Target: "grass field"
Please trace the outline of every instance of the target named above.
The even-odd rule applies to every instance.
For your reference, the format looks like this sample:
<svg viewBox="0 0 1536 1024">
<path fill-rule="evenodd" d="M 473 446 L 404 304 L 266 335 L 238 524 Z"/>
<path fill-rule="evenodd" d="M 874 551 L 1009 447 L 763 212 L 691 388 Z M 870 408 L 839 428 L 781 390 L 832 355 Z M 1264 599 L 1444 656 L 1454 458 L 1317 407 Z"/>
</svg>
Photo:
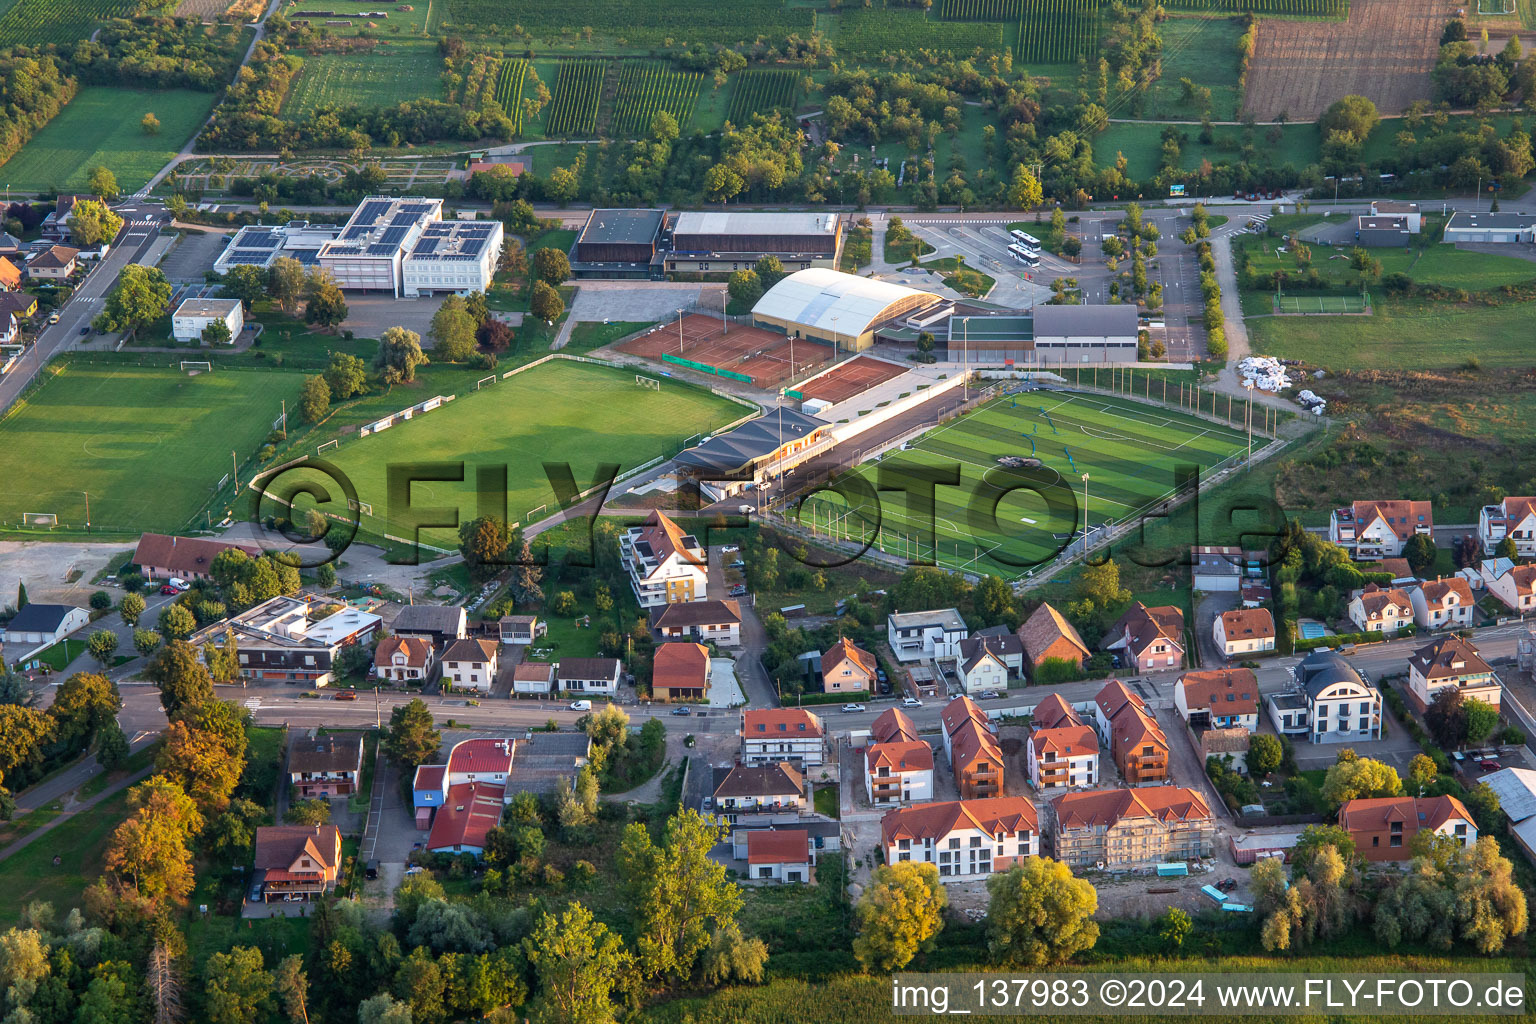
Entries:
<svg viewBox="0 0 1536 1024">
<path fill-rule="evenodd" d="M 1213 120 L 1236 120 L 1241 103 L 1240 64 L 1237 43 L 1243 32 L 1239 19 L 1173 17 L 1164 22 L 1161 29 L 1164 43 L 1161 76 L 1149 87 L 1144 106 L 1144 116 L 1161 116 L 1179 120 L 1198 120 L 1202 110 L 1184 100 L 1181 79 L 1188 78 L 1196 85 L 1210 88 L 1212 93 L 1210 115 Z"/>
<path fill-rule="evenodd" d="M 578 487 L 591 486 L 598 464 L 612 462 L 625 469 L 679 450 L 686 439 L 740 417 L 747 408 L 703 390 L 667 379 L 659 392 L 636 386 L 633 372 L 557 359 L 477 391 L 461 388 L 458 399 L 442 408 L 369 437 L 347 441 L 324 454 L 353 480 L 359 499 L 374 509 L 362 522 L 364 532 L 405 534 L 408 511 L 388 508 L 386 473 L 391 464 L 465 461 L 464 482 L 421 482 L 413 485 L 410 497 L 417 512 L 426 507 L 455 509 L 464 521 L 477 516 L 475 466 L 506 466 L 509 517 L 521 521 L 529 511 L 557 501 L 541 463 L 568 463 Z M 428 544 L 457 545 L 453 530 L 425 530 L 422 537 Z"/>
<path fill-rule="evenodd" d="M 1524 283 L 1536 278 L 1536 263 L 1512 256 L 1458 249 L 1454 245 L 1438 244 L 1423 250 L 1399 248 L 1369 250 L 1381 262 L 1383 275 L 1403 272 L 1419 284 L 1435 284 L 1472 291 Z M 1280 238 L 1239 238 L 1237 244 L 1248 250 L 1250 267 L 1266 276 L 1276 270 L 1296 271 L 1297 265 L 1291 255 L 1276 252 L 1285 243 Z M 1358 291 L 1359 275 L 1349 267 L 1348 260 L 1331 258 L 1334 254 L 1328 246 L 1312 245 L 1312 266 L 1328 284 Z"/>
<path fill-rule="evenodd" d="M 1163 125 L 1152 122 L 1114 123 L 1093 139 L 1094 162 L 1101 167 L 1114 166 L 1120 152 L 1128 160 L 1127 174 L 1134 179 L 1143 180 L 1155 176 L 1161 154 Z M 1287 164 L 1302 168 L 1319 160 L 1318 132 L 1314 124 L 1282 125 L 1280 142 L 1272 145 L 1266 138 L 1267 128 L 1255 128 L 1255 163 L 1279 166 Z M 1200 127 L 1196 125 L 1173 126 L 1188 138 L 1181 144 L 1180 167 L 1186 170 L 1197 170 L 1205 158 L 1213 164 L 1240 162 L 1243 128 L 1234 126 L 1216 126 L 1210 146 L 1199 142 Z"/>
<path fill-rule="evenodd" d="M 124 790 L 105 800 L 89 811 L 74 816 L 19 852 L 0 862 L 0 886 L 8 894 L 0 913 L 0 924 L 13 925 L 27 904 L 35 900 L 51 901 L 61 916 L 79 904 L 86 885 L 101 873 L 105 846 L 115 828 L 128 814 L 128 792 Z M 61 855 L 61 863 L 54 864 L 55 855 Z"/>
<path fill-rule="evenodd" d="M 210 496 L 222 475 L 230 471 L 232 449 L 243 463 L 267 435 L 284 399 L 294 409 L 301 377 L 291 373 L 225 370 L 191 376 L 174 369 L 64 362 L 59 372 L 23 401 L 0 424 L 0 523 L 15 527 L 25 512 L 56 513 L 62 526 L 84 524 L 85 492 L 89 492 L 91 523 L 100 530 L 138 533 L 145 530 L 172 532 L 183 527 Z"/>
<path fill-rule="evenodd" d="M 849 514 L 846 502 L 828 491 L 811 500 L 800 513 L 802 522 L 816 521 L 820 530 L 841 516 L 836 532 L 868 540 L 871 526 L 880 523 L 877 547 L 902 557 L 930 559 L 942 566 L 1014 577 L 1051 558 L 1079 533 L 1083 520 L 1081 475 L 1089 474 L 1088 519 L 1090 526 L 1119 521 L 1173 490 L 1178 466 L 1192 465 L 1204 472 L 1244 449 L 1247 437 L 1240 431 L 1125 399 L 1085 394 L 1034 392 L 999 399 L 922 437 L 911 451 L 893 452 L 859 471 L 873 487 L 881 477 L 901 478 L 904 469 L 958 469 L 960 484 L 943 488 L 935 495 L 937 554 L 919 539 L 926 528 L 904 494 L 882 488 L 880 509 L 860 507 Z M 1039 458 L 1042 471 L 1007 471 L 995 461 L 1001 455 Z M 1028 479 L 1037 479 L 1046 495 L 1017 488 Z"/>
<path fill-rule="evenodd" d="M 354 54 L 319 54 L 305 57 L 302 69 L 283 103 L 282 112 L 285 117 L 300 118 L 328 105 L 355 104 L 366 107 L 383 107 L 423 98 L 442 98 L 440 78 L 441 64 L 434 47 L 424 44 L 404 45 L 382 46 L 370 52 Z"/>
<path fill-rule="evenodd" d="M 1377 301 L 1373 316 L 1333 319 L 1251 318 L 1247 323 L 1255 353 L 1303 360 L 1310 365 L 1339 370 L 1371 367 L 1411 370 L 1455 368 L 1474 358 L 1486 368 L 1530 366 L 1529 334 L 1534 313 L 1531 304 L 1510 304 L 1492 307 L 1421 306 L 1390 301 Z"/>
<path fill-rule="evenodd" d="M 58 189 L 84 189 L 89 172 L 99 164 L 111 168 L 124 192 L 138 189 L 166 164 L 206 119 L 216 98 L 215 94 L 185 90 L 149 91 L 84 85 L 70 104 L 26 144 L 0 171 L 12 190 L 51 191 Z M 157 135 L 146 135 L 139 125 L 145 113 L 153 112 L 163 125 Z"/>
</svg>

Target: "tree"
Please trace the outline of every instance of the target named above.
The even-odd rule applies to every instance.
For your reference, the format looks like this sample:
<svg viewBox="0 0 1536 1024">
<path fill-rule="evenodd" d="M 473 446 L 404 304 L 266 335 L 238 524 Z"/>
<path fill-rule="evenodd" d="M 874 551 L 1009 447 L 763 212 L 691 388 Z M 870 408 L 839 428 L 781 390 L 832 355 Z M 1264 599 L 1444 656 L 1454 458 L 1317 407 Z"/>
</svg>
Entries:
<svg viewBox="0 0 1536 1024">
<path fill-rule="evenodd" d="M 112 600 L 110 596 L 106 591 L 99 590 L 92 593 L 88 600 L 91 609 L 95 611 L 105 611 L 112 606 Z"/>
<path fill-rule="evenodd" d="M 505 322 L 494 317 L 488 317 L 481 322 L 476 334 L 477 343 L 482 350 L 492 353 L 500 353 L 509 348 L 515 339 L 515 335 L 511 327 Z"/>
<path fill-rule="evenodd" d="M 1357 758 L 1353 760 L 1340 761 L 1328 769 L 1322 789 L 1322 797 L 1334 808 L 1354 799 L 1397 796 L 1402 793 L 1402 780 L 1393 766 L 1368 758 Z"/>
<path fill-rule="evenodd" d="M 524 945 L 526 956 L 540 985 L 536 1020 L 550 1024 L 607 1024 L 614 1019 L 611 992 L 633 969 L 633 957 L 624 949 L 622 940 L 601 923 L 594 920 L 590 911 L 577 902 L 558 918 L 545 912 Z"/>
<path fill-rule="evenodd" d="M 130 263 L 122 269 L 113 290 L 107 297 L 103 310 L 92 323 L 99 329 L 108 332 L 120 332 L 135 331 L 150 324 L 165 314 L 172 296 L 172 288 L 160 269 Z"/>
<path fill-rule="evenodd" d="M 1186 912 L 1176 907 L 1172 907 L 1160 918 L 1158 935 L 1164 944 L 1174 949 L 1181 948 L 1184 940 L 1193 929 L 1192 920 Z"/>
<path fill-rule="evenodd" d="M 1437 690 L 1424 714 L 1425 725 L 1437 744 L 1446 749 L 1456 749 L 1467 741 L 1467 722 L 1464 696 L 1457 686 L 1445 686 Z"/>
<path fill-rule="evenodd" d="M 147 665 L 144 673 L 160 690 L 162 706 L 168 716 L 175 717 L 182 709 L 215 699 L 210 675 L 192 647 L 180 639 L 171 639 Z"/>
<path fill-rule="evenodd" d="M 157 775 L 130 789 L 129 804 L 134 812 L 116 828 L 109 843 L 104 860 L 106 869 L 140 898 L 152 903 L 164 899 L 180 903 L 191 891 L 194 883 L 191 852 L 186 844 L 203 828 L 203 819 L 195 804 L 177 784 L 161 775 Z"/>
<path fill-rule="evenodd" d="M 1356 855 L 1356 846 L 1350 833 L 1338 825 L 1313 825 L 1305 827 L 1292 850 L 1293 873 L 1299 877 L 1311 877 L 1314 864 L 1325 849 L 1332 849 L 1346 865 L 1352 863 Z"/>
<path fill-rule="evenodd" d="M 1480 830 L 1491 831 L 1499 826 L 1501 807 L 1498 796 L 1486 782 L 1480 782 L 1468 790 L 1463 802 L 1472 814 Z"/>
<path fill-rule="evenodd" d="M 1348 132 L 1357 142 L 1364 142 L 1380 121 L 1376 106 L 1370 99 L 1359 95 L 1347 95 L 1333 103 L 1318 121 L 1319 134 L 1326 139 L 1332 131 Z"/>
<path fill-rule="evenodd" d="M 330 563 L 325 563 L 318 567 L 316 571 L 316 579 L 319 586 L 324 589 L 331 589 L 337 584 L 337 576 L 336 571 Z"/>
<path fill-rule="evenodd" d="M 725 867 L 708 856 L 725 832 L 722 823 L 688 808 L 668 819 L 661 843 L 654 843 L 646 826 L 636 822 L 625 829 L 619 852 L 620 873 L 628 880 L 632 905 L 635 909 L 638 959 L 646 977 L 686 980 L 692 973 L 699 956 L 710 943 L 711 930 L 733 920 L 743 905 L 739 887 L 726 878 Z"/>
<path fill-rule="evenodd" d="M 1267 857 L 1256 862 L 1250 874 L 1250 882 L 1253 895 L 1253 904 L 1259 915 L 1268 915 L 1279 905 L 1288 886 L 1284 864 L 1281 858 Z"/>
<path fill-rule="evenodd" d="M 406 705 L 393 708 L 390 724 L 384 740 L 386 752 L 400 767 L 411 770 L 435 756 L 440 745 L 440 734 L 436 728 L 430 711 L 425 703 L 418 698 Z"/>
<path fill-rule="evenodd" d="M 436 1024 L 443 1020 L 445 1013 L 443 1005 L 445 986 L 442 970 L 426 948 L 418 946 L 396 968 L 393 987 L 394 995 L 411 1006 L 413 1023 L 422 1024 Z"/>
<path fill-rule="evenodd" d="M 146 600 L 138 593 L 129 593 L 124 596 L 119 606 L 119 612 L 124 623 L 129 626 L 135 626 L 146 607 Z"/>
<path fill-rule="evenodd" d="M 1019 164 L 1014 171 L 1008 193 L 1009 204 L 1018 209 L 1031 209 L 1040 205 L 1043 200 L 1043 192 L 1041 184 L 1025 165 Z"/>
<path fill-rule="evenodd" d="M 106 771 L 111 772 L 122 766 L 130 755 L 131 751 L 128 741 L 116 719 L 112 719 L 99 729 L 96 735 L 96 756 L 98 764 Z"/>
<path fill-rule="evenodd" d="M 742 984 L 761 984 L 768 955 L 767 945 L 761 939 L 744 937 L 738 924 L 732 921 L 715 929 L 710 945 L 705 951 L 701 960 L 699 976 L 704 985 L 715 987 L 731 983 Z"/>
<path fill-rule="evenodd" d="M 765 290 L 770 289 L 788 274 L 777 256 L 765 255 L 755 262 L 753 269 Z"/>
<path fill-rule="evenodd" d="M 878 867 L 855 908 L 856 936 L 853 946 L 855 956 L 865 970 L 883 972 L 901 970 L 920 952 L 931 950 L 944 923 L 943 915 L 947 902 L 947 892 L 938 877 L 936 866 L 928 863 L 900 862 Z"/>
<path fill-rule="evenodd" d="M 1519 557 L 1517 546 L 1513 537 L 1507 536 L 1500 540 L 1495 549 L 1494 554 L 1496 558 L 1506 558 L 1512 561 L 1517 561 Z"/>
<path fill-rule="evenodd" d="M 286 315 L 293 316 L 304 293 L 306 281 L 306 273 L 302 263 L 297 259 L 290 257 L 278 257 L 268 268 L 267 293 L 282 309 Z"/>
<path fill-rule="evenodd" d="M 414 1024 L 411 1008 L 408 1004 L 398 1000 L 386 993 L 380 993 L 361 1002 L 358 1006 L 358 1024 Z"/>
<path fill-rule="evenodd" d="M 121 193 L 115 176 L 111 170 L 104 166 L 99 165 L 92 169 L 88 177 L 87 186 L 90 192 L 108 201 L 115 199 Z"/>
<path fill-rule="evenodd" d="M 1434 783 L 1438 775 L 1438 769 L 1433 759 L 1422 753 L 1415 756 L 1412 760 L 1409 767 L 1409 783 L 1415 788 L 1418 795 L 1423 795 L 1424 790 Z"/>
<path fill-rule="evenodd" d="M 422 352 L 419 334 L 401 327 L 391 327 L 381 334 L 379 351 L 375 364 L 376 368 L 383 370 L 395 370 L 400 381 L 409 382 L 414 381 L 417 367 L 428 363 L 430 359 Z"/>
<path fill-rule="evenodd" d="M 177 783 L 206 815 L 217 813 L 226 807 L 244 768 L 244 758 L 232 755 L 218 735 L 194 728 L 184 721 L 171 721 L 163 734 L 163 740 L 156 754 L 156 766 L 163 776 Z"/>
<path fill-rule="evenodd" d="M 1113 609 L 1129 601 L 1131 597 L 1130 591 L 1121 586 L 1119 565 L 1112 559 L 1107 559 L 1101 564 L 1086 563 L 1079 572 L 1077 590 L 1080 599 L 1091 603 L 1093 607 L 1099 610 Z"/>
<path fill-rule="evenodd" d="M 160 122 L 153 112 L 147 112 L 141 120 L 140 125 L 144 134 L 149 135 L 156 135 L 159 133 L 161 126 Z"/>
<path fill-rule="evenodd" d="M 155 630 L 145 629 L 135 629 L 133 635 L 133 643 L 135 648 L 141 656 L 148 657 L 159 647 L 162 641 L 161 634 Z"/>
<path fill-rule="evenodd" d="M 725 203 L 744 189 L 746 184 L 739 174 L 724 164 L 717 163 L 710 166 L 705 174 L 704 185 L 706 195 L 711 201 Z"/>
<path fill-rule="evenodd" d="M 523 538 L 509 573 L 509 591 L 515 602 L 521 604 L 531 604 L 543 600 L 543 591 L 540 583 L 543 574 L 542 570 L 536 562 L 529 542 Z"/>
<path fill-rule="evenodd" d="M 434 344 L 433 352 L 440 361 L 458 363 L 467 361 L 475 352 L 477 325 L 466 309 L 463 299 L 454 294 L 445 299 L 433 317 L 428 333 Z"/>
<path fill-rule="evenodd" d="M 19 581 L 15 605 L 17 612 L 23 609 L 28 605 L 29 600 L 24 581 Z"/>
<path fill-rule="evenodd" d="M 316 798 L 291 803 L 284 816 L 284 821 L 289 824 L 312 826 L 329 824 L 331 819 L 331 808 L 329 799 Z"/>
<path fill-rule="evenodd" d="M 344 353 L 333 353 L 324 374 L 325 381 L 330 389 L 331 397 L 337 400 L 345 400 L 365 390 L 367 386 L 366 366 L 360 358 Z"/>
<path fill-rule="evenodd" d="M 318 423 L 330 414 L 331 400 L 330 389 L 324 377 L 319 375 L 307 376 L 301 388 L 299 411 L 302 418 L 308 423 Z"/>
<path fill-rule="evenodd" d="M 204 329 L 200 337 L 202 343 L 212 348 L 232 343 L 232 333 L 226 321 L 219 319 L 214 319 Z"/>
<path fill-rule="evenodd" d="M 562 591 L 556 595 L 551 605 L 551 610 L 554 614 L 562 616 L 572 616 L 578 611 L 578 605 L 574 594 L 570 591 Z"/>
<path fill-rule="evenodd" d="M 513 542 L 513 530 L 507 522 L 497 517 L 483 516 L 463 523 L 459 528 L 459 549 L 472 578 L 478 581 L 489 579 L 498 573 L 507 565 L 508 551 Z"/>
<path fill-rule="evenodd" d="M 303 966 L 303 958 L 295 954 L 284 957 L 278 964 L 273 973 L 274 992 L 280 1003 L 283 1012 L 292 1024 L 308 1024 L 308 979 Z"/>
<path fill-rule="evenodd" d="M 0 783 L 18 768 L 39 758 L 41 746 L 52 737 L 54 724 L 50 716 L 37 709 L 15 705 L 0 706 Z"/>
<path fill-rule="evenodd" d="M 123 705 L 117 685 L 104 675 L 92 673 L 74 673 L 59 686 L 49 712 L 55 724 L 55 737 L 68 745 L 87 744 L 96 733 L 115 719 Z"/>
<path fill-rule="evenodd" d="M 238 298 L 247 313 L 253 308 L 254 304 L 265 296 L 267 283 L 265 271 L 253 265 L 244 264 L 233 267 L 224 275 L 222 293 L 224 297 Z"/>
<path fill-rule="evenodd" d="M 110 242 L 116 238 L 124 223 L 122 218 L 103 203 L 95 200 L 81 200 L 76 203 L 70 215 L 70 233 L 74 241 L 87 248 L 94 247 L 103 242 Z"/>
<path fill-rule="evenodd" d="M 1283 747 L 1278 737 L 1273 735 L 1260 733 L 1250 737 L 1250 744 L 1246 762 L 1249 772 L 1254 776 L 1263 776 L 1278 770 L 1283 760 Z"/>
<path fill-rule="evenodd" d="M 307 274 L 304 287 L 305 321 L 323 328 L 335 328 L 345 321 L 349 311 L 341 289 L 329 271 L 322 269 L 314 269 Z"/>
<path fill-rule="evenodd" d="M 761 296 L 763 292 L 763 286 L 755 271 L 748 269 L 733 271 L 728 281 L 728 292 L 732 300 L 742 304 L 754 304 Z"/>
<path fill-rule="evenodd" d="M 253 946 L 236 946 L 227 953 L 218 953 L 209 958 L 206 970 L 205 1013 L 208 1024 L 245 1024 L 250 1021 L 263 1019 L 271 1011 L 276 985 L 272 974 L 265 969 L 262 952 Z"/>
<path fill-rule="evenodd" d="M 1068 865 L 1048 859 L 1032 858 L 988 878 L 988 945 L 996 961 L 1008 965 L 1035 968 L 1064 962 L 1077 953 L 1092 948 L 1098 937 L 1098 925 L 1091 919 L 1097 908 L 1097 893 L 1089 882 L 1074 878 Z"/>
<path fill-rule="evenodd" d="M 564 304 L 557 290 L 544 281 L 534 281 L 531 293 L 530 304 L 530 312 L 540 319 L 551 323 L 559 318 L 565 310 Z"/>
<path fill-rule="evenodd" d="M 534 253 L 532 264 L 536 278 L 555 287 L 570 279 L 572 271 L 566 252 L 550 247 L 542 247 Z"/>
<path fill-rule="evenodd" d="M 1464 715 L 1466 726 L 1466 741 L 1471 744 L 1480 744 L 1491 736 L 1498 725 L 1499 715 L 1498 709 L 1477 697 L 1468 697 L 1464 703 Z"/>
<path fill-rule="evenodd" d="M 1416 574 L 1423 574 L 1434 567 L 1437 558 L 1437 549 L 1432 537 L 1424 534 L 1415 534 L 1404 544 L 1403 555 Z"/>
</svg>

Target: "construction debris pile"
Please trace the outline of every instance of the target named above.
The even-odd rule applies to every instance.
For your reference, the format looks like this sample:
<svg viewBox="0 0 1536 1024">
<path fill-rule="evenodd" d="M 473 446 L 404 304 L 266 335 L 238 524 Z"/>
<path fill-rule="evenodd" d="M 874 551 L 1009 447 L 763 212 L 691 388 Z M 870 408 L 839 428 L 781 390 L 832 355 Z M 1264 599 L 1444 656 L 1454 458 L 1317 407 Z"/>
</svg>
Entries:
<svg viewBox="0 0 1536 1024">
<path fill-rule="evenodd" d="M 1257 390 L 1276 393 L 1294 386 L 1280 360 L 1270 357 L 1250 357 L 1243 358 L 1238 364 L 1238 371 L 1246 387 L 1250 381 Z"/>
<path fill-rule="evenodd" d="M 1316 415 L 1321 415 L 1326 407 L 1326 400 L 1318 396 L 1309 389 L 1303 389 L 1297 396 L 1297 401 Z"/>
</svg>

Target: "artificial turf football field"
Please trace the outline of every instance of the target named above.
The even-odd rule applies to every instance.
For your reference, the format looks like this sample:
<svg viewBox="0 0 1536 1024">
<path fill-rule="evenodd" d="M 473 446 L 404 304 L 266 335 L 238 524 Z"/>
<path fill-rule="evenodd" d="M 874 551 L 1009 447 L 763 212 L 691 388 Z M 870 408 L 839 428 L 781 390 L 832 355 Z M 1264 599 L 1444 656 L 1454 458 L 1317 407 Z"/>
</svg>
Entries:
<svg viewBox="0 0 1536 1024">
<path fill-rule="evenodd" d="M 85 523 L 85 493 L 89 493 L 91 525 L 102 532 L 176 531 L 184 527 L 211 496 L 221 477 L 232 470 L 231 450 L 244 463 L 268 435 L 285 399 L 294 409 L 303 375 L 297 373 L 225 369 L 193 374 L 174 369 L 68 361 L 0 422 L 0 522 L 15 528 L 27 512 L 56 514 L 60 525 L 77 529 Z"/>
<path fill-rule="evenodd" d="M 365 508 L 359 526 L 362 535 L 375 538 L 386 533 L 410 539 L 409 523 L 424 510 L 458 510 L 460 523 L 478 516 L 477 468 L 505 466 L 508 521 L 521 522 L 543 505 L 551 515 L 559 506 L 542 464 L 549 462 L 568 464 L 578 489 L 592 485 L 599 464 L 618 463 L 620 473 L 657 457 L 674 455 L 694 435 L 706 433 L 751 411 L 747 407 L 700 388 L 663 377 L 659 391 L 635 384 L 635 372 L 568 360 L 551 361 L 476 391 L 460 392 L 455 401 L 369 436 L 347 440 L 318 456 L 346 473 Z M 463 481 L 422 480 L 411 484 L 409 510 L 388 507 L 388 467 L 422 463 L 453 463 L 464 462 Z M 458 546 L 453 529 L 422 529 L 421 541 L 448 549 Z"/>
<path fill-rule="evenodd" d="M 878 508 L 825 490 L 804 502 L 799 520 L 823 532 L 867 542 L 878 523 L 873 545 L 891 554 L 952 568 L 1013 578 L 1054 557 L 1073 538 L 1080 539 L 1083 520 L 1083 474 L 1088 474 L 1088 521 L 1091 526 L 1120 521 L 1167 495 L 1176 486 L 1179 466 L 1195 466 L 1204 474 L 1247 448 L 1245 432 L 1134 401 L 1097 395 L 1039 391 L 1001 397 L 920 437 L 908 451 L 894 450 L 858 470 L 871 487 L 896 482 L 914 472 L 959 471 L 959 484 L 936 487 L 930 541 L 928 520 L 901 489 L 877 490 Z M 1038 468 L 1006 469 L 996 459 L 1009 456 L 1040 460 Z M 1044 494 L 1018 486 L 1027 481 L 1038 484 Z"/>
</svg>

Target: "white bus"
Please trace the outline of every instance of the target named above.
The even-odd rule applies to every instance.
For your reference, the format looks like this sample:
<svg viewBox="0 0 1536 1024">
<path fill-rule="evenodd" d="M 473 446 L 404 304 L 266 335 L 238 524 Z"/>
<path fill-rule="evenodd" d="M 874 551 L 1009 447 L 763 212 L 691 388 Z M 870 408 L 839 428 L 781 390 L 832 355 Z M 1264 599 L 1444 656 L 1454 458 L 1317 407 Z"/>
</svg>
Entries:
<svg viewBox="0 0 1536 1024">
<path fill-rule="evenodd" d="M 1021 230 L 1011 230 L 1012 237 L 1029 249 L 1038 251 L 1041 244 L 1038 239 Z"/>
<path fill-rule="evenodd" d="M 1009 247 L 1010 256 L 1032 269 L 1039 267 L 1039 255 L 1038 251 L 1032 251 L 1021 244 L 1016 243 Z"/>
</svg>

